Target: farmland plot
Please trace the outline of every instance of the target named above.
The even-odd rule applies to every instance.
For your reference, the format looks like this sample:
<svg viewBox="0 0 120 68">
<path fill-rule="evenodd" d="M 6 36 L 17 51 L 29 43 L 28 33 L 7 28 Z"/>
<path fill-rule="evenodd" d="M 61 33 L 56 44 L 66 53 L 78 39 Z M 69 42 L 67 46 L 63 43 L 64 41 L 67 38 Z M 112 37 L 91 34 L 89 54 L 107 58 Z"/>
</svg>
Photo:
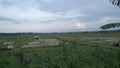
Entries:
<svg viewBox="0 0 120 68">
<path fill-rule="evenodd" d="M 56 39 L 38 39 L 40 40 L 35 40 L 31 42 L 26 45 L 22 46 L 23 48 L 28 47 L 33 47 L 46 46 L 58 46 L 59 45 L 61 41 L 60 41 Z"/>
</svg>

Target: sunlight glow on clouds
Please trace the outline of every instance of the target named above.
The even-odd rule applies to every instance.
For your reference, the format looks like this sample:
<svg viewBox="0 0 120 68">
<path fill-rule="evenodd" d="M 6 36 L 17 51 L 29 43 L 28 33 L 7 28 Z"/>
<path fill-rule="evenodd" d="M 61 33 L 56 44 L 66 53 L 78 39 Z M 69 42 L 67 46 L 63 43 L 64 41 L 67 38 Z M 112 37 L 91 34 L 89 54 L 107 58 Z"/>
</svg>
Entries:
<svg viewBox="0 0 120 68">
<path fill-rule="evenodd" d="M 85 27 L 86 29 L 85 24 L 81 23 L 76 23 L 76 28 L 81 29 L 85 29 Z"/>
</svg>

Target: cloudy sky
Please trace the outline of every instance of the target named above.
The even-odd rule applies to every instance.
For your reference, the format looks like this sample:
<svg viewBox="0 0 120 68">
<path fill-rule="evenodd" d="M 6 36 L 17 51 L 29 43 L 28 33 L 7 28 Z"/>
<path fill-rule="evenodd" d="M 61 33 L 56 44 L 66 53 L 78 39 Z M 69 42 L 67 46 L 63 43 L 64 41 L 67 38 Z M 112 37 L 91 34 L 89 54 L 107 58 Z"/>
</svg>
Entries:
<svg viewBox="0 0 120 68">
<path fill-rule="evenodd" d="M 120 22 L 120 8 L 116 7 L 118 6 L 113 6 L 109 1 L 109 0 L 71 0 L 0 0 L 0 32 L 66 32 L 83 31 L 89 31 L 100 30 L 100 28 L 99 27 L 104 24 L 115 22 Z"/>
</svg>

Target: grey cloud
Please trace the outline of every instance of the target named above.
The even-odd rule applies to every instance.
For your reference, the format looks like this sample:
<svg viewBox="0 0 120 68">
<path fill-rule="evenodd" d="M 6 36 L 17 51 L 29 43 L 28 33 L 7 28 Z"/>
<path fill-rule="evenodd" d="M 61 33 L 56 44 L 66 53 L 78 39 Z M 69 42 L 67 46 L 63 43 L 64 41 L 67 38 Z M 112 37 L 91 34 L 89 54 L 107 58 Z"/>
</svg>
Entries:
<svg viewBox="0 0 120 68">
<path fill-rule="evenodd" d="M 92 1 L 86 0 L 63 0 L 65 1 L 59 0 L 60 1 L 56 0 L 51 0 L 51 2 L 45 3 L 47 2 L 42 3 L 38 2 L 37 4 L 39 5 L 40 9 L 44 9 L 43 10 L 56 12 L 61 11 L 74 10 L 82 12 L 87 15 L 89 16 L 79 17 L 77 17 L 77 19 L 84 22 L 88 22 L 101 19 L 101 18 L 110 16 L 119 18 L 120 17 L 119 13 L 120 15 L 120 9 L 117 9 L 119 8 L 113 6 L 109 1 L 105 0 L 96 0 Z"/>
<path fill-rule="evenodd" d="M 11 3 L 9 1 L 5 0 L 1 0 L 0 3 L 0 5 L 6 7 L 11 5 Z"/>
<path fill-rule="evenodd" d="M 32 29 L 33 24 L 37 22 L 37 25 L 39 22 L 39 25 L 43 24 L 43 23 L 47 25 L 46 27 L 48 27 L 51 23 L 52 22 L 56 22 L 52 24 L 52 26 L 58 23 L 63 24 L 67 22 L 67 24 L 63 27 L 61 28 L 64 28 L 59 30 L 64 31 L 75 31 L 77 30 L 72 27 L 65 29 L 66 26 L 70 27 L 67 25 L 69 24 L 79 22 L 81 22 L 88 25 L 88 29 L 84 29 L 80 31 L 91 30 L 98 30 L 99 28 L 97 29 L 98 24 L 95 24 L 96 27 L 91 28 L 91 24 L 92 25 L 97 22 L 95 21 L 102 22 L 108 22 L 106 21 L 101 21 L 101 19 L 104 19 L 106 17 L 112 17 L 110 21 L 109 19 L 109 22 L 113 22 L 120 21 L 120 20 L 118 20 L 120 17 L 120 9 L 117 7 L 112 5 L 109 1 L 110 0 L 96 0 L 92 1 L 88 0 L 0 0 L 0 7 L 5 8 L 3 12 L 7 10 L 5 9 L 11 10 L 11 7 L 19 9 L 18 11 L 14 11 L 17 12 L 21 12 L 19 13 L 18 13 L 18 17 L 16 13 L 14 18 L 8 14 L 9 18 L 3 16 L 3 18 L 1 13 L 0 21 L 6 21 L 10 23 L 11 25 L 11 22 L 14 26 L 18 26 L 20 25 L 25 26 L 25 23 L 27 27 L 29 23 L 32 23 L 31 27 L 28 27 Z M 30 20 L 28 16 L 28 20 L 24 15 L 26 12 L 27 11 L 32 11 L 27 9 L 36 9 L 38 12 L 39 15 L 40 11 L 45 12 L 45 18 L 44 16 L 44 14 L 39 18 L 43 18 L 42 17 L 45 19 L 41 20 L 40 21 L 38 17 L 38 19 L 32 20 L 32 16 L 29 14 L 32 14 L 32 12 L 28 13 L 31 17 Z M 68 14 L 69 15 L 68 17 L 64 15 L 66 11 L 73 11 L 71 10 L 79 12 L 78 13 L 78 16 L 72 17 L 72 15 Z M 58 31 L 59 29 L 58 27 L 54 27 L 52 31 Z M 53 14 L 53 16 L 47 17 L 47 13 Z M 36 28 L 40 27 L 36 25 L 35 26 L 33 29 L 35 28 L 39 31 L 40 30 Z M 87 16 L 81 16 L 80 17 L 81 13 L 85 14 Z M 54 12 L 55 14 L 56 15 L 58 13 L 58 19 L 55 15 L 54 17 Z M 46 28 L 46 31 L 50 31 L 49 28 Z M 22 17 L 22 13 L 24 18 L 18 18 L 21 16 Z M 26 31 L 29 29 L 24 29 L 22 29 Z M 7 16 L 8 11 L 6 14 L 5 16 Z M 16 23 L 21 23 L 19 24 L 14 24 Z M 59 13 L 59 12 L 63 12 L 60 14 Z M 8 27 L 5 25 L 4 25 L 4 26 Z M 2 26 L 1 26 L 1 27 L 5 28 Z M 43 27 L 45 26 L 44 24 Z M 10 29 L 13 30 L 15 29 Z M 13 8 L 12 10 L 14 10 Z M 1 10 L 0 12 L 2 12 Z M 40 14 L 42 15 L 42 13 Z M 19 15 L 20 14 L 21 14 L 20 16 Z M 60 16 L 59 18 L 59 14 Z M 99 24 L 101 24 L 100 22 Z M 10 24 L 9 26 L 11 26 Z M 43 29 L 42 31 L 44 31 Z M 14 13 L 13 14 L 14 16 Z"/>
<path fill-rule="evenodd" d="M 1 17 L 0 16 L 0 21 L 2 21 L 12 23 L 16 23 L 17 25 L 17 23 L 28 22 L 25 20 L 17 20 L 9 18 Z"/>
<path fill-rule="evenodd" d="M 65 1 L 61 0 L 51 0 L 51 2 L 47 2 L 49 3 L 38 1 L 37 3 L 40 8 L 41 9 L 46 10 L 50 11 L 48 10 L 53 11 L 61 11 L 72 10 L 76 10 L 81 9 L 81 11 L 83 7 L 84 8 L 91 3 L 93 2 L 91 1 L 88 2 L 88 0 L 82 1 L 84 0 L 80 1 L 82 0 L 63 0 Z"/>
<path fill-rule="evenodd" d="M 14 19 L 7 18 L 3 17 L 0 17 L 0 21 L 14 21 Z"/>
</svg>

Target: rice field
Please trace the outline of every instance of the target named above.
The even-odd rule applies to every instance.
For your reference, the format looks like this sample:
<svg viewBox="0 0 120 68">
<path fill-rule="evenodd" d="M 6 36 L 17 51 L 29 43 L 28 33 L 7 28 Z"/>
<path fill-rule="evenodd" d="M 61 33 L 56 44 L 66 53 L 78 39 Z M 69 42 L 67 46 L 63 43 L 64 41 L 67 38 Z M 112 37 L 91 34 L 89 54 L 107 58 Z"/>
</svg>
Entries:
<svg viewBox="0 0 120 68">
<path fill-rule="evenodd" d="M 120 68 L 120 47 L 115 47 L 111 46 L 112 42 L 112 41 L 120 39 L 120 32 L 107 32 L 109 33 L 102 32 L 99 32 L 95 33 L 81 33 L 63 34 L 40 34 L 40 39 L 56 39 L 60 41 L 59 46 L 47 46 L 31 47 L 22 48 L 22 46 L 29 44 L 29 43 L 34 41 L 34 40 L 33 36 L 0 36 L 0 47 L 3 47 L 3 43 L 7 41 L 15 42 L 14 47 L 16 47 L 12 50 L 8 51 L 0 51 L 0 68 Z"/>
</svg>

